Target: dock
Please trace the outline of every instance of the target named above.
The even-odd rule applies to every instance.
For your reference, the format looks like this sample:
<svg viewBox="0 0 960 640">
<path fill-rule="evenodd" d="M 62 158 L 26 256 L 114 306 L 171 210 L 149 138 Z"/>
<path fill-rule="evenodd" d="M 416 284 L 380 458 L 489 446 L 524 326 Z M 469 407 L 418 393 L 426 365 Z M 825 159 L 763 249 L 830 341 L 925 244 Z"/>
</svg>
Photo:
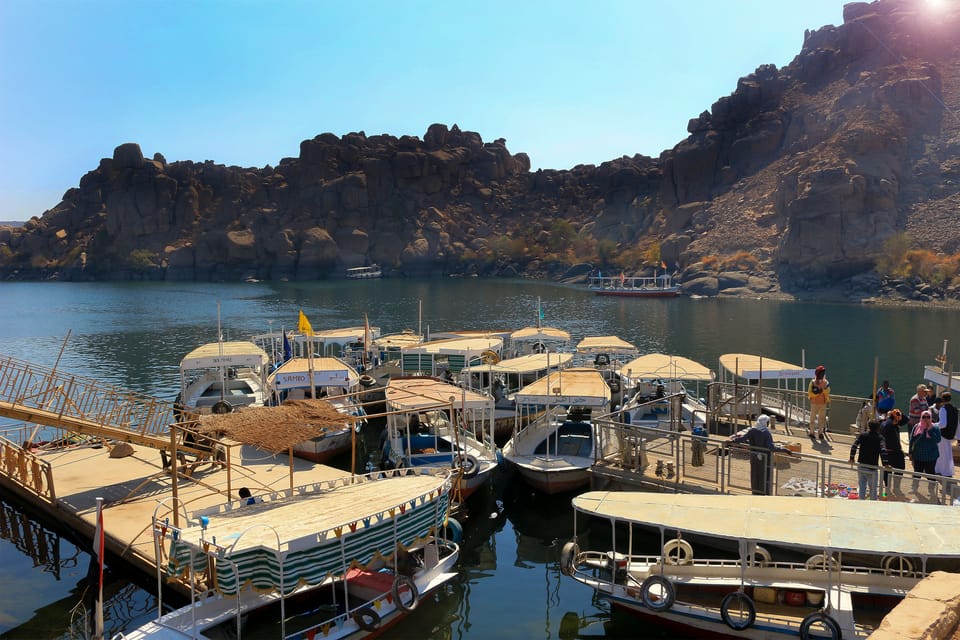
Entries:
<svg viewBox="0 0 960 640">
<path fill-rule="evenodd" d="M 9 358 L 0 355 L 0 416 L 24 422 L 23 426 L 0 435 L 0 485 L 23 502 L 72 528 L 80 538 L 92 539 L 95 531 L 97 498 L 103 498 L 104 543 L 108 552 L 151 576 L 156 570 L 152 518 L 179 520 L 193 512 L 238 500 L 241 486 L 249 489 L 253 497 L 273 497 L 293 491 L 295 487 L 316 486 L 349 476 L 349 472 L 305 461 L 286 453 L 272 453 L 240 442 L 218 441 L 218 450 L 189 441 L 171 403 Z M 37 439 L 39 433 L 56 436 Z"/>
</svg>

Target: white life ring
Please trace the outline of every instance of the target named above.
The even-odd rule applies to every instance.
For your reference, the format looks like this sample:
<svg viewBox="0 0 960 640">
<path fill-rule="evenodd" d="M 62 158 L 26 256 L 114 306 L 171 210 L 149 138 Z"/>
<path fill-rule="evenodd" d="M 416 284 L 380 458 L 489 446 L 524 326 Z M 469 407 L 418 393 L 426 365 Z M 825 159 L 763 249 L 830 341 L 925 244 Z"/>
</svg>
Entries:
<svg viewBox="0 0 960 640">
<path fill-rule="evenodd" d="M 807 559 L 805 563 L 805 567 L 807 570 L 830 571 L 835 571 L 839 569 L 839 565 L 835 557 L 831 555 L 820 554 L 816 554 Z"/>
<path fill-rule="evenodd" d="M 666 542 L 663 547 L 662 552 L 663 559 L 669 564 L 674 565 L 687 565 L 691 563 L 693 559 L 693 549 L 691 544 L 687 541 L 679 538 L 675 538 Z"/>
<path fill-rule="evenodd" d="M 417 608 L 419 593 L 416 585 L 411 577 L 404 575 L 397 575 L 393 583 L 391 591 L 396 607 L 405 612 L 410 612 Z M 401 595 L 401 591 L 409 591 L 409 601 L 405 603 Z"/>
<path fill-rule="evenodd" d="M 884 556 L 881 563 L 885 575 L 890 576 L 897 576 L 904 577 L 912 574 L 914 570 L 912 562 L 910 559 L 902 555 L 897 554 Z"/>
<path fill-rule="evenodd" d="M 811 627 L 815 624 L 820 623 L 828 634 L 831 640 L 841 640 L 842 634 L 839 623 L 829 615 L 821 611 L 817 611 L 808 615 L 802 620 L 799 630 L 799 635 L 802 640 L 810 640 L 813 638 L 825 638 L 821 633 L 811 634 Z"/>
<path fill-rule="evenodd" d="M 576 562 L 580 552 L 577 542 L 573 541 L 569 541 L 562 547 L 560 557 L 560 569 L 562 574 L 566 576 L 570 576 L 574 573 Z"/>
<path fill-rule="evenodd" d="M 465 479 L 469 479 L 474 477 L 480 472 L 480 463 L 474 456 L 467 454 L 463 454 L 459 456 L 459 466 L 462 471 L 462 477 Z"/>
<path fill-rule="evenodd" d="M 738 591 L 727 594 L 723 599 L 721 605 L 721 617 L 725 623 L 732 629 L 739 631 L 744 630 L 753 625 L 756 619 L 756 607 L 752 599 L 745 593 L 741 591 Z M 738 616 L 735 620 L 731 612 L 731 607 L 734 606 L 734 600 L 739 608 Z"/>
<path fill-rule="evenodd" d="M 756 545 L 753 555 L 753 566 L 760 567 L 766 567 L 771 563 L 772 557 L 769 551 L 765 548 L 759 545 Z"/>
<path fill-rule="evenodd" d="M 664 611 L 669 609 L 673 606 L 676 596 L 675 588 L 672 582 L 666 578 L 660 575 L 651 575 L 644 580 L 641 586 L 641 598 L 644 605 L 648 608 L 655 611 Z"/>
</svg>

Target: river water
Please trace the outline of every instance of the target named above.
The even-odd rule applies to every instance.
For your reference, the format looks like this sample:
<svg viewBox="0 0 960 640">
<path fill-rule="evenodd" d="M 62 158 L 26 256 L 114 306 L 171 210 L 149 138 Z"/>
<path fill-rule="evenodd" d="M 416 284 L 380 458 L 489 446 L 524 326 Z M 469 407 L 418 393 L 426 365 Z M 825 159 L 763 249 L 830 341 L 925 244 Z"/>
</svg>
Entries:
<svg viewBox="0 0 960 640">
<path fill-rule="evenodd" d="M 898 406 L 904 406 L 927 365 L 949 339 L 950 355 L 960 351 L 960 313 L 954 310 L 726 299 L 628 299 L 596 296 L 580 288 L 540 282 L 471 279 L 385 280 L 345 282 L 212 284 L 206 283 L 0 283 L 0 353 L 51 368 L 63 349 L 58 369 L 172 400 L 178 389 L 178 364 L 183 355 L 201 343 L 216 341 L 218 304 L 224 339 L 239 339 L 295 326 L 302 308 L 315 330 L 363 324 L 364 315 L 385 334 L 409 328 L 425 332 L 461 329 L 511 330 L 536 324 L 539 303 L 545 324 L 569 331 L 575 343 L 587 335 L 616 335 L 636 345 L 641 353 L 658 352 L 687 356 L 716 370 L 720 354 L 737 352 L 761 355 L 811 367 L 825 363 L 835 393 L 865 397 L 872 388 L 875 362 L 897 392 Z M 614 613 L 587 588 L 559 574 L 559 547 L 574 534 L 569 497 L 534 496 L 525 486 L 501 474 L 487 491 L 471 499 L 458 580 L 387 634 L 387 638 L 481 638 L 674 637 Z M 0 603 L 0 638 L 56 638 L 69 636 L 70 613 L 81 599 L 89 559 L 83 541 L 0 493 L 0 582 L 5 588 Z M 148 621 L 156 605 L 149 579 L 129 575 L 124 567 L 111 567 L 106 626 L 112 633 Z"/>
</svg>

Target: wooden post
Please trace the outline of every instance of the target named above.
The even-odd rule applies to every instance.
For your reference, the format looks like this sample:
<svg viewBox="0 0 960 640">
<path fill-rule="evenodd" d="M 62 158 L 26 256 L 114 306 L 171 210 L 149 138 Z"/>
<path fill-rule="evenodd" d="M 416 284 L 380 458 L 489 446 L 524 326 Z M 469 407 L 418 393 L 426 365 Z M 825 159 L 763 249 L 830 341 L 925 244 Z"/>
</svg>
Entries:
<svg viewBox="0 0 960 640">
<path fill-rule="evenodd" d="M 290 483 L 291 494 L 294 487 L 294 473 L 293 446 L 289 446 L 289 485 Z"/>
<path fill-rule="evenodd" d="M 230 453 L 232 448 L 230 445 L 225 446 L 227 481 L 227 494 L 228 502 L 233 500 L 232 491 L 231 459 Z M 216 445 L 213 445 L 215 451 Z"/>
</svg>

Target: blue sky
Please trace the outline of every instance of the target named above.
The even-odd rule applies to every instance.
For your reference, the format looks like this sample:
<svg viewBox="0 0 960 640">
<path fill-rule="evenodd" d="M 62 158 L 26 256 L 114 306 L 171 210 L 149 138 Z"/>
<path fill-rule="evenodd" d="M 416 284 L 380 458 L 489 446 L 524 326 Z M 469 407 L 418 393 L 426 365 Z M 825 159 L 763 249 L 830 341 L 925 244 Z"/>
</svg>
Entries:
<svg viewBox="0 0 960 640">
<path fill-rule="evenodd" d="M 765 62 L 785 66 L 800 50 L 805 30 L 842 22 L 843 0 L 612 0 L 354 1 L 6 0 L 0 3 L 0 220 L 24 220 L 56 205 L 64 193 L 122 142 L 138 142 L 147 157 L 160 151 L 168 161 L 191 160 L 259 168 L 299 154 L 299 142 L 325 132 L 422 136 L 436 122 L 480 133 L 485 142 L 504 137 L 511 153 L 527 152 L 534 168 L 564 169 L 638 153 L 655 156 L 684 139 L 688 121 L 735 89 L 737 80 Z"/>
</svg>

